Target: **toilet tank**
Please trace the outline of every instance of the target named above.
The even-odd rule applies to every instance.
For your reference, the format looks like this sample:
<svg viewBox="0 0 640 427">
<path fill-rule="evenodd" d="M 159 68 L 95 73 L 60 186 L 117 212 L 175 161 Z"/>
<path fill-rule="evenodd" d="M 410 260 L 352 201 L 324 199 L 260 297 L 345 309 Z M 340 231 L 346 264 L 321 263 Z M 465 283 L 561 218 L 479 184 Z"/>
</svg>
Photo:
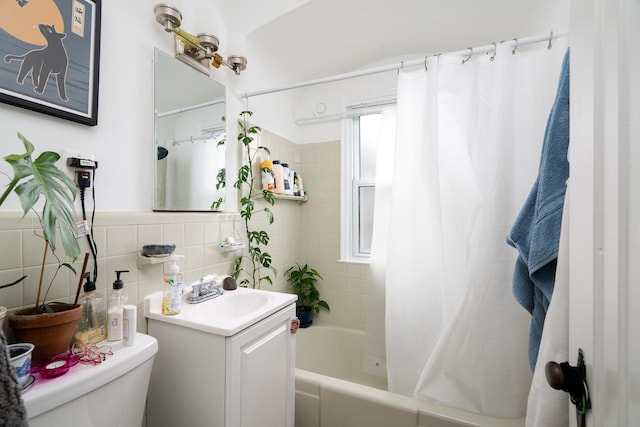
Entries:
<svg viewBox="0 0 640 427">
<path fill-rule="evenodd" d="M 123 346 L 122 341 L 112 342 L 102 341 L 99 345 L 110 345 L 114 354 L 107 357 L 102 363 L 95 365 L 81 362 L 62 376 L 51 379 L 43 379 L 36 373 L 36 382 L 22 393 L 29 420 L 30 427 L 50 426 L 81 427 L 114 427 L 138 427 L 142 425 L 151 370 L 158 347 L 157 340 L 153 337 L 137 332 L 134 346 Z"/>
</svg>

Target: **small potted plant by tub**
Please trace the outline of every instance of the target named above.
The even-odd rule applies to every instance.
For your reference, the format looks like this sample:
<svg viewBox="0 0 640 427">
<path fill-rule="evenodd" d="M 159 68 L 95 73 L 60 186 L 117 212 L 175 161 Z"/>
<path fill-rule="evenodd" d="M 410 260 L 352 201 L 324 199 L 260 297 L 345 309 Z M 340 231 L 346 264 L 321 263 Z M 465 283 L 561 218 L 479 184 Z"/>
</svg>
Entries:
<svg viewBox="0 0 640 427">
<path fill-rule="evenodd" d="M 33 210 L 37 215 L 41 225 L 44 250 L 35 304 L 8 314 L 9 325 L 18 341 L 36 345 L 33 354 L 34 360 L 51 357 L 67 350 L 81 312 L 81 308 L 78 304 L 58 303 L 45 303 L 47 290 L 40 300 L 47 252 L 52 253 L 57 262 L 54 278 L 61 268 L 67 268 L 76 274 L 71 264 L 77 259 L 81 249 L 74 234 L 76 227 L 75 223 L 74 202 L 77 193 L 75 183 L 54 164 L 60 158 L 59 154 L 49 151 L 42 152 L 34 161 L 31 156 L 34 151 L 34 146 L 18 132 L 18 137 L 23 143 L 26 151 L 22 154 L 10 154 L 3 159 L 13 167 L 14 175 L 0 198 L 1 206 L 11 193 L 15 192 L 20 200 L 24 215 Z M 68 262 L 61 260 L 56 253 L 57 245 L 56 233 L 57 229 Z M 43 202 L 42 211 L 37 213 L 34 206 L 39 202 Z M 23 280 L 25 276 L 6 286 L 15 285 Z M 53 328 L 53 332 L 48 329 L 50 324 Z"/>
<path fill-rule="evenodd" d="M 323 279 L 319 272 L 305 264 L 302 266 L 297 264 L 288 269 L 285 274 L 287 280 L 293 289 L 293 291 L 298 297 L 296 305 L 296 314 L 300 322 L 300 327 L 307 327 L 311 325 L 313 312 L 319 313 L 321 307 L 329 311 L 330 309 L 328 303 L 320 298 L 320 293 L 316 286 L 317 279 Z"/>
</svg>

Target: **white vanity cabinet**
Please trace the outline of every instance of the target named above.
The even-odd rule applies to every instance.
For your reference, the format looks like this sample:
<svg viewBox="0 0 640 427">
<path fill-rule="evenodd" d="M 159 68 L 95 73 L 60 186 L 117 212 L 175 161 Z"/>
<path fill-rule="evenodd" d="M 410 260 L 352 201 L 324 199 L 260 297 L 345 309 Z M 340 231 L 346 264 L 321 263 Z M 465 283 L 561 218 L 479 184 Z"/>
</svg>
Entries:
<svg viewBox="0 0 640 427">
<path fill-rule="evenodd" d="M 231 381 L 227 382 L 226 417 L 226 426 L 259 427 L 257 426 L 294 427 L 295 378 L 294 374 L 295 362 L 295 343 L 290 330 L 291 320 L 295 315 L 295 304 L 286 309 L 227 339 L 226 348 L 226 369 Z"/>
<path fill-rule="evenodd" d="M 295 349 L 295 335 L 290 332 L 292 320 L 295 316 L 295 295 L 279 294 L 285 296 L 276 306 L 275 311 L 262 315 L 254 322 L 249 321 L 235 329 L 212 333 L 208 325 L 191 327 L 180 323 L 189 323 L 195 317 L 216 309 L 215 304 L 207 307 L 208 302 L 183 307 L 183 311 L 175 316 L 156 317 L 148 308 L 145 300 L 145 315 L 148 319 L 148 334 L 158 339 L 158 349 L 151 377 L 147 407 L 147 426 L 152 427 L 175 426 L 206 427 L 294 427 Z M 226 294 L 220 297 L 221 303 Z M 194 312 L 185 312 L 185 308 Z"/>
</svg>

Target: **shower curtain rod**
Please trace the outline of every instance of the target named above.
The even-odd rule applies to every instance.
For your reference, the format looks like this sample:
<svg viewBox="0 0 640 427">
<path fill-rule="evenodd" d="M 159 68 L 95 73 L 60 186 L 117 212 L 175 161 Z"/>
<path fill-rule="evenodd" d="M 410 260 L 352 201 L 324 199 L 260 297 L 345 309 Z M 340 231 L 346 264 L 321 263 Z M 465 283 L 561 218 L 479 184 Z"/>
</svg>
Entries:
<svg viewBox="0 0 640 427">
<path fill-rule="evenodd" d="M 222 98 L 220 99 L 216 99 L 199 104 L 194 105 L 164 112 L 160 113 L 157 113 L 157 117 L 160 118 L 169 116 L 198 109 L 204 108 L 206 107 L 224 103 L 226 99 Z"/>
<path fill-rule="evenodd" d="M 328 83 L 343 80 L 385 72 L 399 70 L 405 67 L 410 67 L 424 64 L 428 56 L 435 56 L 434 53 L 423 58 L 409 61 L 402 61 L 398 64 L 392 64 L 375 68 L 340 74 L 323 78 L 291 84 L 269 89 L 246 92 L 240 96 L 246 98 L 290 90 L 324 83 Z M 541 42 L 547 41 L 551 47 L 551 41 L 569 34 L 567 28 L 559 31 L 541 34 L 524 38 L 515 38 L 511 40 L 501 41 L 500 44 L 511 46 L 514 48 L 513 53 L 518 47 Z M 492 52 L 496 49 L 496 44 L 489 44 L 483 46 L 463 49 L 456 51 L 441 53 L 449 55 L 469 55 Z"/>
</svg>

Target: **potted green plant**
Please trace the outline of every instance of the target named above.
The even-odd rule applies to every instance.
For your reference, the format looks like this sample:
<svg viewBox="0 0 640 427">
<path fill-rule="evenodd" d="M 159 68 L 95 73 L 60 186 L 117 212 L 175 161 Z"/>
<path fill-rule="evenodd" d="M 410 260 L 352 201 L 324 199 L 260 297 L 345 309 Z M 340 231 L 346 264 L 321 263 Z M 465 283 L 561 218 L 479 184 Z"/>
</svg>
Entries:
<svg viewBox="0 0 640 427">
<path fill-rule="evenodd" d="M 298 297 L 296 304 L 296 314 L 300 322 L 300 327 L 307 327 L 311 325 L 313 313 L 319 313 L 321 307 L 330 312 L 329 304 L 320 298 L 320 293 L 316 286 L 317 279 L 323 279 L 319 272 L 315 269 L 309 267 L 306 263 L 302 266 L 296 262 L 296 265 L 291 267 L 286 271 L 285 275 L 294 292 Z"/>
<path fill-rule="evenodd" d="M 12 154 L 3 158 L 13 167 L 14 175 L 0 199 L 0 206 L 4 203 L 10 193 L 15 192 L 19 197 L 23 212 L 23 218 L 31 211 L 35 212 L 41 224 L 44 249 L 35 305 L 8 314 L 8 320 L 17 341 L 35 344 L 34 360 L 53 356 L 67 349 L 81 313 L 81 308 L 78 304 L 58 303 L 45 303 L 48 292 L 55 277 L 62 268 L 66 268 L 76 273 L 71 263 L 78 258 L 80 248 L 75 235 L 74 201 L 77 193 L 75 183 L 61 170 L 54 163 L 60 159 L 60 154 L 49 151 L 42 152 L 35 160 L 31 159 L 35 146 L 18 132 L 18 137 L 23 143 L 26 151 L 22 154 Z M 57 260 L 57 267 L 41 301 L 46 259 L 50 251 Z M 56 234 L 58 229 L 65 254 L 71 262 L 63 262 L 56 253 L 58 240 Z M 39 214 L 35 209 L 35 204 L 42 201 L 42 209 Z M 12 284 L 18 283 L 27 276 L 24 276 Z M 49 328 L 50 324 L 53 328 L 53 333 Z"/>
</svg>

